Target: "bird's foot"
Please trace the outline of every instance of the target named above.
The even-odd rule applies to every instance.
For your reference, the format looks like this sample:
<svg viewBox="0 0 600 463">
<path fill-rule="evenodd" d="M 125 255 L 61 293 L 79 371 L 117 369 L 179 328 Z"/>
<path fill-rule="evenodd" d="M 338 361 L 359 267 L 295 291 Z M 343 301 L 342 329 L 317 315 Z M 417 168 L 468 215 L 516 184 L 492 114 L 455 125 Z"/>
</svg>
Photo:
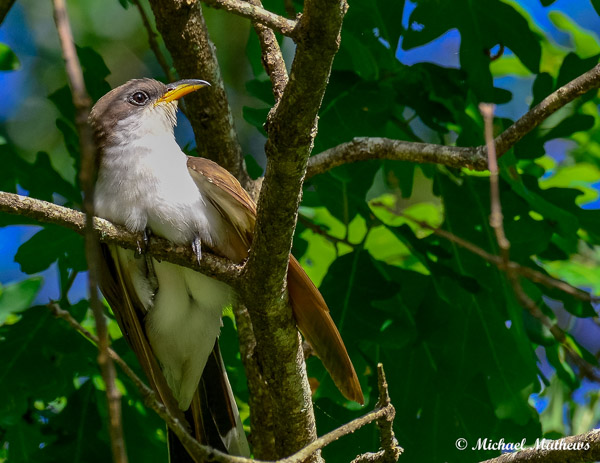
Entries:
<svg viewBox="0 0 600 463">
<path fill-rule="evenodd" d="M 198 264 L 200 264 L 200 261 L 202 256 L 201 245 L 201 241 L 199 237 L 195 237 L 193 241 L 192 242 L 192 249 L 196 257 Z"/>
<path fill-rule="evenodd" d="M 137 245 L 135 255 L 136 258 L 141 256 L 148 251 L 149 243 L 152 233 L 149 228 L 145 228 L 142 233 L 142 238 L 140 241 L 138 238 L 136 245 Z"/>
</svg>

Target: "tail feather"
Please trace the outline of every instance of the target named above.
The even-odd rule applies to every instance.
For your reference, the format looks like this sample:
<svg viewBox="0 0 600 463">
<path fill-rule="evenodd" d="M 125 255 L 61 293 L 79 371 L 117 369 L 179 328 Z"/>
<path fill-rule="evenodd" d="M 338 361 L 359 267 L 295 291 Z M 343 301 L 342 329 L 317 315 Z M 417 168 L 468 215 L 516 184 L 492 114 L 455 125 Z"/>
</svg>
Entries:
<svg viewBox="0 0 600 463">
<path fill-rule="evenodd" d="M 250 451 L 232 390 L 230 385 L 217 341 L 208 359 L 190 408 L 185 413 L 187 421 L 192 425 L 192 434 L 200 443 L 233 455 L 250 457 Z M 193 463 L 194 461 L 173 432 L 168 429 L 169 463 Z"/>
<path fill-rule="evenodd" d="M 340 335 L 330 315 L 329 310 L 322 296 L 295 258 L 291 255 L 288 273 L 288 288 L 291 306 L 298 328 L 316 352 L 337 386 L 346 398 L 364 404 L 363 393 L 355 371 Z"/>
</svg>

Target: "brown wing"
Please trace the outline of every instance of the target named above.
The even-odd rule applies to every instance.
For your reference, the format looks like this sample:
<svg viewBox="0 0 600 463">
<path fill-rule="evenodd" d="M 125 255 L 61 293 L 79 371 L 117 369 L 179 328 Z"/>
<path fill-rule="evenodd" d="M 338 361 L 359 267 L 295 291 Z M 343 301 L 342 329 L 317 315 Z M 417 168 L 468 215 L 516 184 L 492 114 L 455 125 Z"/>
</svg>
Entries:
<svg viewBox="0 0 600 463">
<path fill-rule="evenodd" d="M 288 271 L 288 289 L 293 313 L 299 329 L 314 349 L 342 393 L 349 399 L 363 404 L 364 400 L 359 381 L 340 335 L 329 313 L 329 309 L 320 293 L 295 258 L 291 255 Z M 234 243 L 235 239 L 230 241 L 235 251 L 226 256 L 238 262 L 246 258 L 252 238 L 256 215 L 256 206 L 248 194 L 231 174 L 214 162 L 203 158 L 188 157 L 188 167 L 192 176 L 203 192 L 221 213 L 224 219 L 229 222 L 238 243 Z"/>
<path fill-rule="evenodd" d="M 118 258 L 108 245 L 102 244 L 101 249 L 102 256 L 99 274 L 101 290 L 112 309 L 123 334 L 136 355 L 152 388 L 171 413 L 185 423 L 185 419 L 172 394 L 162 373 L 145 334 L 143 321 L 146 310 L 140 301 L 129 277 L 129 273 L 125 272 Z"/>
<path fill-rule="evenodd" d="M 248 194 L 231 174 L 214 162 L 207 159 L 195 157 L 188 157 L 188 167 L 190 174 L 206 199 L 210 202 L 221 215 L 224 223 L 229 226 L 221 232 L 226 236 L 226 245 L 213 251 L 236 262 L 244 260 L 248 254 L 255 222 L 256 212 L 256 206 Z"/>
</svg>

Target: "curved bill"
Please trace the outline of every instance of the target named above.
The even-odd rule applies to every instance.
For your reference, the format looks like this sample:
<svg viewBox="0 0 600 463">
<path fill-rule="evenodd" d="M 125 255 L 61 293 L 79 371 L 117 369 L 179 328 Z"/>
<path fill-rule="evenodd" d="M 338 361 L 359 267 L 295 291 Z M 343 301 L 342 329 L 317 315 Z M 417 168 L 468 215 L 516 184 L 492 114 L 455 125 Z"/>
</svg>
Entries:
<svg viewBox="0 0 600 463">
<path fill-rule="evenodd" d="M 167 103 L 172 101 L 177 100 L 186 95 L 199 89 L 210 85 L 210 83 L 206 81 L 197 79 L 184 79 L 167 85 L 167 91 L 157 100 L 155 104 Z"/>
</svg>

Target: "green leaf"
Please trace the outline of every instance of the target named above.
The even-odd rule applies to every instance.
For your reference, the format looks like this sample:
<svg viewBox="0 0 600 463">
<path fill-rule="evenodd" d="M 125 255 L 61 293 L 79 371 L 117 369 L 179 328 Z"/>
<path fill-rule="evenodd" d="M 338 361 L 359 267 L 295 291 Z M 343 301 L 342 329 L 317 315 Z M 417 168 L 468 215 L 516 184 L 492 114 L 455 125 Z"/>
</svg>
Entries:
<svg viewBox="0 0 600 463">
<path fill-rule="evenodd" d="M 10 71 L 18 69 L 20 66 L 19 60 L 12 50 L 4 43 L 0 43 L 0 71 Z"/>
<path fill-rule="evenodd" d="M 250 124 L 258 129 L 260 133 L 266 136 L 266 133 L 264 129 L 264 124 L 267 118 L 268 112 L 269 114 L 269 109 L 265 108 L 259 108 L 243 107 L 243 115 L 244 119 Z"/>
<path fill-rule="evenodd" d="M 28 191 L 30 196 L 50 202 L 54 202 L 54 193 L 58 193 L 72 203 L 80 204 L 82 200 L 80 191 L 67 181 L 55 170 L 50 161 L 48 153 L 42 152 L 38 152 L 34 164 L 25 163 L 20 167 L 23 169 L 19 174 L 19 184 Z"/>
<path fill-rule="evenodd" d="M 384 177 L 387 184 L 391 187 L 400 189 L 403 198 L 407 198 L 411 196 L 413 187 L 414 176 L 416 164 L 414 163 L 403 161 L 384 161 Z"/>
<path fill-rule="evenodd" d="M 68 397 L 67 405 L 61 413 L 51 417 L 48 424 L 48 432 L 55 436 L 53 441 L 39 449 L 34 461 L 46 462 L 59 461 L 66 461 L 71 460 L 75 449 L 81 461 L 95 463 L 110 461 L 111 456 L 108 433 L 104 421 L 97 410 L 105 406 L 106 397 L 104 392 L 96 390 L 91 380 L 86 380 L 80 388 Z"/>
<path fill-rule="evenodd" d="M 595 55 L 585 59 L 583 59 L 575 53 L 569 53 L 564 59 L 560 68 L 556 84 L 557 89 L 561 87 L 577 77 L 593 68 L 598 63 L 599 55 Z"/>
<path fill-rule="evenodd" d="M 374 177 L 380 166 L 380 161 L 369 161 L 358 164 L 350 164 L 337 167 L 326 174 L 315 177 L 310 180 L 310 186 L 314 187 L 321 203 L 329 209 L 330 213 L 347 227 L 358 213 L 366 218 L 370 213 L 365 202 L 366 195 L 373 183 Z M 360 175 L 355 174 L 360 171 Z"/>
<path fill-rule="evenodd" d="M 47 268 L 54 262 L 59 259 L 64 259 L 70 268 L 76 271 L 84 271 L 87 267 L 83 247 L 83 238 L 79 235 L 72 231 L 58 226 L 47 226 L 19 247 L 15 257 L 15 261 L 20 264 L 22 271 L 29 274 L 41 272 Z"/>
<path fill-rule="evenodd" d="M 35 277 L 5 286 L 0 285 L 0 325 L 2 325 L 10 314 L 15 314 L 24 311 L 30 307 L 40 289 L 43 279 L 40 277 Z"/>
<path fill-rule="evenodd" d="M 263 168 L 260 166 L 252 155 L 246 155 L 244 159 L 248 173 L 252 179 L 257 179 L 263 175 Z"/>
<path fill-rule="evenodd" d="M 584 29 L 565 14 L 559 11 L 549 11 L 548 16 L 557 29 L 568 33 L 571 37 L 578 55 L 582 58 L 597 56 L 600 52 L 600 47 L 597 42 L 597 35 L 592 31 L 587 31 Z"/>
<path fill-rule="evenodd" d="M 98 371 L 94 361 L 88 362 L 85 358 L 92 359 L 96 351 L 95 347 L 65 323 L 54 318 L 47 307 L 36 306 L 24 311 L 19 321 L 11 325 L 0 326 L 0 356 L 7 361 L 0 362 L 0 410 L 11 410 L 10 414 L 0 414 L 0 422 L 4 425 L 20 420 L 32 399 L 50 402 L 62 395 L 68 395 L 74 388 L 73 378 L 77 375 L 86 376 Z M 80 317 L 83 306 L 70 308 L 74 316 Z"/>
<path fill-rule="evenodd" d="M 528 21 L 510 5 L 497 0 L 480 0 L 476 2 L 461 0 L 454 2 L 438 2 L 434 0 L 427 0 L 418 2 L 409 19 L 409 27 L 404 36 L 403 49 L 409 49 L 424 45 L 440 36 L 452 28 L 457 28 L 461 34 L 460 57 L 461 67 L 467 72 L 470 86 L 479 101 L 493 101 L 493 80 L 489 69 L 490 61 L 485 51 L 501 43 L 510 49 L 530 71 L 537 73 L 541 57 L 541 48 L 538 37 L 531 31 Z M 506 24 L 512 24 L 509 29 Z"/>
</svg>

